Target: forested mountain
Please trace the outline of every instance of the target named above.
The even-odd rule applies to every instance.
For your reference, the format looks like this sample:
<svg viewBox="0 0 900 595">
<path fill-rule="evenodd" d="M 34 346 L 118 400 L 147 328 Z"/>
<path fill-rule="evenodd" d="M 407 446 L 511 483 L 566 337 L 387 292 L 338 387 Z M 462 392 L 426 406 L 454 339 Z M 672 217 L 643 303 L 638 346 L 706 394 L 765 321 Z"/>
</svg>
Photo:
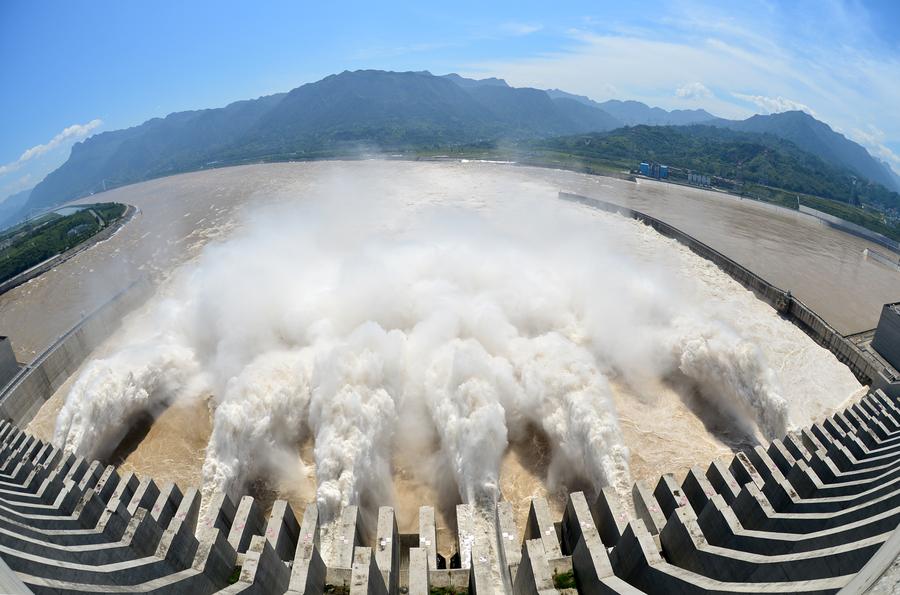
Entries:
<svg viewBox="0 0 900 595">
<path fill-rule="evenodd" d="M 876 182 L 895 191 L 900 191 L 900 187 L 895 176 L 886 166 L 872 157 L 863 147 L 831 129 L 828 125 L 801 111 L 791 111 L 764 116 L 756 115 L 742 121 L 735 121 L 716 119 L 711 124 L 739 131 L 771 134 L 790 141 L 800 148 L 821 158 L 829 164 L 850 169 L 857 173 L 860 177 Z"/>
<path fill-rule="evenodd" d="M 806 114 L 798 112 L 753 117 L 743 121 L 721 120 L 702 110 L 661 110 L 639 102 L 610 100 L 602 103 L 561 91 L 511 87 L 501 78 L 474 80 L 454 74 L 435 76 L 428 72 L 393 72 L 366 70 L 336 74 L 284 93 L 234 103 L 222 108 L 174 113 L 128 129 L 101 133 L 73 146 L 69 160 L 38 184 L 19 213 L 36 210 L 105 189 L 174 173 L 226 164 L 268 160 L 303 159 L 351 154 L 361 148 L 381 150 L 411 150 L 520 141 L 609 131 L 627 126 L 709 124 L 744 135 L 740 141 L 772 148 L 774 139 L 793 142 L 791 150 L 781 147 L 778 154 L 810 153 L 820 159 L 813 168 L 822 175 L 847 177 L 847 172 L 892 188 L 896 180 L 862 148 Z M 698 160 L 705 141 L 712 144 L 704 150 L 725 168 L 729 153 L 722 153 L 722 139 L 711 132 L 665 130 L 655 136 L 651 131 L 629 132 L 627 128 L 615 136 L 604 137 L 603 146 L 614 152 L 617 138 L 639 142 L 642 151 L 651 151 L 655 142 L 664 143 L 640 158 L 645 160 L 650 154 L 666 155 L 673 141 L 688 142 Z M 830 194 L 837 194 L 843 182 L 813 182 L 814 176 L 801 176 L 810 194 L 835 183 Z M 775 174 L 774 170 L 796 165 L 784 161 L 767 165 L 767 179 L 788 180 L 797 176 Z M 877 200 L 894 201 L 890 192 Z"/>
<path fill-rule="evenodd" d="M 602 110 L 614 118 L 618 123 L 617 127 L 641 125 L 687 125 L 708 122 L 717 118 L 703 109 L 689 110 L 676 110 L 668 111 L 661 108 L 648 106 L 641 102 L 630 100 L 626 101 L 610 100 L 603 102 L 597 102 L 587 97 L 573 94 L 557 89 L 552 89 L 547 91 L 550 96 L 556 98 L 565 98 L 573 100 L 588 106 L 597 108 Z"/>
<path fill-rule="evenodd" d="M 810 194 L 843 202 L 858 202 L 896 208 L 900 203 L 900 195 L 876 183 L 858 179 L 854 171 L 846 167 L 834 165 L 786 140 L 773 135 L 739 131 L 707 125 L 677 126 L 642 126 L 614 130 L 610 132 L 571 136 L 535 141 L 533 146 L 584 157 L 627 162 L 654 161 L 746 183 L 766 185 L 794 192 Z"/>
<path fill-rule="evenodd" d="M 426 72 L 355 71 L 333 75 L 282 94 L 234 103 L 224 108 L 175 113 L 129 129 L 99 134 L 73 147 L 70 159 L 34 189 L 28 207 L 40 208 L 111 187 L 222 162 L 243 160 L 315 157 L 323 151 L 351 150 L 360 145 L 391 149 L 464 144 L 499 138 L 517 139 L 611 129 L 619 123 L 602 111 L 573 101 L 554 101 L 546 92 L 537 89 L 513 88 L 498 79 L 477 81 L 456 76 L 438 77 Z"/>
<path fill-rule="evenodd" d="M 27 189 L 8 196 L 0 202 L 0 228 L 2 228 L 4 222 L 10 220 L 14 221 L 25 205 L 30 197 L 31 189 Z"/>
</svg>

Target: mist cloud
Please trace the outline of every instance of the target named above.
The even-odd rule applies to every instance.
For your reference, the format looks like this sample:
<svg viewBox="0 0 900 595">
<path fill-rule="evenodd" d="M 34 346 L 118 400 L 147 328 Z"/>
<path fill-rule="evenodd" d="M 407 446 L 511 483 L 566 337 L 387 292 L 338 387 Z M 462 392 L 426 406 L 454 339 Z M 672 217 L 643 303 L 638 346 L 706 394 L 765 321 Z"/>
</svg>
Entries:
<svg viewBox="0 0 900 595">
<path fill-rule="evenodd" d="M 386 177 L 376 163 L 350 171 L 341 166 L 301 191 L 288 189 L 279 204 L 257 210 L 229 239 L 206 247 L 199 258 L 181 268 L 121 336 L 122 350 L 89 364 L 76 381 L 59 416 L 54 440 L 68 451 L 91 456 L 110 452 L 137 413 L 155 412 L 175 400 L 211 395 L 212 430 L 203 470 L 204 490 L 243 491 L 249 482 L 277 477 L 285 456 L 297 461 L 300 444 L 312 440 L 319 507 L 326 520 L 350 502 L 384 504 L 392 500 L 392 460 L 397 452 L 459 501 L 489 504 L 499 499 L 500 461 L 509 446 L 541 432 L 552 450 L 546 482 L 554 489 L 584 482 L 594 490 L 609 484 L 624 494 L 630 489 L 629 455 L 619 424 L 613 384 L 625 384 L 651 401 L 659 383 L 673 383 L 750 439 L 778 437 L 793 425 L 777 375 L 756 342 L 794 328 L 766 308 L 752 333 L 744 311 L 735 317 L 735 299 L 754 299 L 712 265 L 638 223 L 556 201 L 555 188 L 503 178 L 410 174 L 403 180 Z"/>
</svg>

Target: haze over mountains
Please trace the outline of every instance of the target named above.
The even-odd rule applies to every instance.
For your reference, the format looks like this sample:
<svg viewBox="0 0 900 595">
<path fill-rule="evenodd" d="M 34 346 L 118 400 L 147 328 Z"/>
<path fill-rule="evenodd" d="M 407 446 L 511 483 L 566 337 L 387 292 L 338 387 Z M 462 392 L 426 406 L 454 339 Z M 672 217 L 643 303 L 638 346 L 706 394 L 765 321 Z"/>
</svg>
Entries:
<svg viewBox="0 0 900 595">
<path fill-rule="evenodd" d="M 368 70 L 336 74 L 283 93 L 233 103 L 223 108 L 178 112 L 131 128 L 101 133 L 73 146 L 70 158 L 32 190 L 25 204 L 12 209 L 10 204 L 0 212 L 0 222 L 98 191 L 159 176 L 230 163 L 264 160 L 302 159 L 347 154 L 362 147 L 385 150 L 446 147 L 488 142 L 508 142 L 607 131 L 634 125 L 711 126 L 779 137 L 831 165 L 893 190 L 900 190 L 900 179 L 859 145 L 804 112 L 787 112 L 735 121 L 720 119 L 703 110 L 665 110 L 634 101 L 597 101 L 562 91 L 511 87 L 502 79 L 471 80 L 455 74 L 435 76 L 427 72 L 391 72 Z"/>
<path fill-rule="evenodd" d="M 587 97 L 573 94 L 557 89 L 547 90 L 548 95 L 555 99 L 566 98 L 603 111 L 614 117 L 618 125 L 616 127 L 640 125 L 685 125 L 707 123 L 717 118 L 703 109 L 691 110 L 677 110 L 667 111 L 661 108 L 650 107 L 640 102 L 631 100 L 627 101 L 611 100 L 600 103 Z"/>
</svg>

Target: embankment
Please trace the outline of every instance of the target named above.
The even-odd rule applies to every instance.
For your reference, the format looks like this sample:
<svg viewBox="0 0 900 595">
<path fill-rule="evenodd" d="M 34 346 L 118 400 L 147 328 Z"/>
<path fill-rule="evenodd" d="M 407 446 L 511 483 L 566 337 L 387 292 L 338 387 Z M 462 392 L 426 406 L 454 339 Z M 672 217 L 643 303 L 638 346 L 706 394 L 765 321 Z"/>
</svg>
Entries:
<svg viewBox="0 0 900 595">
<path fill-rule="evenodd" d="M 101 242 L 111 237 L 139 211 L 133 206 L 127 205 L 125 213 L 118 219 L 83 242 L 64 252 L 52 257 L 13 277 L 8 279 L 0 284 L 0 295 L 35 278 Z"/>
<path fill-rule="evenodd" d="M 597 199 L 560 191 L 559 198 L 635 219 L 651 227 L 660 234 L 678 241 L 700 256 L 714 263 L 736 281 L 766 302 L 808 334 L 814 341 L 831 351 L 838 360 L 848 366 L 861 383 L 880 387 L 890 381 L 859 348 L 838 332 L 807 306 L 788 291 L 782 290 L 716 250 L 678 229 L 656 218 L 632 209 Z"/>
<path fill-rule="evenodd" d="M 800 212 L 813 216 L 834 228 L 878 244 L 892 251 L 897 254 L 900 254 L 900 243 L 897 242 L 881 234 L 873 231 L 854 223 L 824 212 L 800 204 L 799 209 Z"/>
<path fill-rule="evenodd" d="M 74 327 L 58 339 L 31 363 L 21 368 L 18 373 L 0 392 L 0 419 L 7 419 L 20 426 L 27 424 L 34 416 L 43 404 L 78 368 L 84 361 L 118 326 L 122 318 L 146 299 L 150 292 L 149 282 L 141 280 L 128 287 L 85 317 Z"/>
</svg>

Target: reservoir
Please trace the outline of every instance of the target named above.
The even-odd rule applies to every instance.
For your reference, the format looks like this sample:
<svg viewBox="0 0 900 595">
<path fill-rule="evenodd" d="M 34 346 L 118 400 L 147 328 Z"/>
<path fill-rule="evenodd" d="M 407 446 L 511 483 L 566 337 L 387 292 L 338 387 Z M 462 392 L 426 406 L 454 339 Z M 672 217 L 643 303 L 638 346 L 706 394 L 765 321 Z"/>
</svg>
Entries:
<svg viewBox="0 0 900 595">
<path fill-rule="evenodd" d="M 296 443 L 286 459 L 259 461 L 272 472 L 252 479 L 257 496 L 289 498 L 296 510 L 318 496 L 341 505 L 360 487 L 382 487 L 397 508 L 401 531 L 416 524 L 418 505 L 432 503 L 493 493 L 514 503 L 521 530 L 529 496 L 545 493 L 559 506 L 554 489 L 599 477 L 624 489 L 632 479 L 652 479 L 667 471 L 682 475 L 783 424 L 802 425 L 835 409 L 861 390 L 849 370 L 717 268 L 637 222 L 557 201 L 560 189 L 629 206 L 675 225 L 801 299 L 844 334 L 874 327 L 882 305 L 900 294 L 900 274 L 863 258 L 863 250 L 874 246 L 800 214 L 699 189 L 492 163 L 361 161 L 253 165 L 180 175 L 105 192 L 102 199 L 136 205 L 141 212 L 115 236 L 48 273 L 0 297 L 0 330 L 11 337 L 20 361 L 28 361 L 97 305 L 139 276 L 150 276 L 160 292 L 95 354 L 116 364 L 103 372 L 83 370 L 49 401 L 29 427 L 41 438 L 51 438 L 66 398 L 107 399 L 90 425 L 114 428 L 133 409 L 116 410 L 121 395 L 172 390 L 180 395 L 151 411 L 155 417 L 106 458 L 128 469 L 185 486 L 233 480 L 225 460 L 255 460 L 260 448 L 252 436 L 215 442 L 217 424 L 238 428 L 294 411 L 270 395 L 293 394 L 297 370 L 313 369 L 309 385 L 330 386 L 323 375 L 334 372 L 336 387 L 318 406 L 313 388 L 308 419 L 259 432 L 265 436 L 288 432 Z M 327 453 L 314 435 L 381 456 L 394 477 L 383 487 L 343 452 Z M 357 396 L 376 408 L 353 423 L 373 433 L 354 434 L 330 419 L 346 419 Z M 604 456 L 588 462 L 578 478 L 561 472 L 593 439 Z M 172 351 L 145 355 L 133 347 L 171 326 Z M 415 436 L 418 421 L 457 419 L 467 440 L 457 441 L 454 424 Z M 76 425 L 62 436 L 74 448 L 99 448 Z M 589 394 L 593 421 L 582 429 L 578 424 L 581 394 Z M 480 466 L 481 456 L 496 446 L 498 474 Z M 522 391 L 504 397 L 506 369 Z M 404 443 L 424 444 L 429 459 L 418 459 Z M 341 461 L 331 484 L 321 478 L 336 459 Z M 450 490 L 436 476 L 442 471 L 455 480 Z M 752 403 L 728 397 L 750 391 Z M 168 303 L 185 305 L 168 319 Z M 467 439 L 487 449 L 468 452 Z M 204 451 L 213 439 L 218 459 Z M 377 364 L 359 354 L 380 354 Z M 308 432 L 289 433 L 308 422 Z M 307 355 L 298 345 L 315 345 Z M 505 431 L 499 447 L 491 440 Z M 437 315 L 452 312 L 452 323 Z"/>
</svg>

